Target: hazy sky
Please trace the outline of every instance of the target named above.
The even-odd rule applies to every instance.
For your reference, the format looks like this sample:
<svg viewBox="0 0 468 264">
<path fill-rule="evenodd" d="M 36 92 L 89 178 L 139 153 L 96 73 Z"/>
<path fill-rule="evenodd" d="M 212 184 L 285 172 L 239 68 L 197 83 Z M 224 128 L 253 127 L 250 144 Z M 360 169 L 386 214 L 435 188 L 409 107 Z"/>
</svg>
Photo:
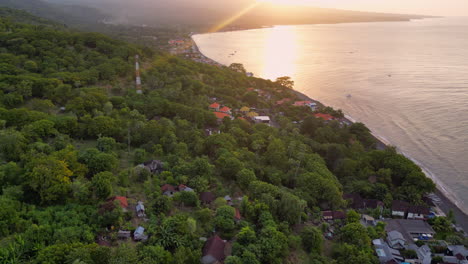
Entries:
<svg viewBox="0 0 468 264">
<path fill-rule="evenodd" d="M 468 0 L 302 0 L 309 2 L 314 5 L 324 7 L 331 7 L 335 8 L 368 11 L 375 11 L 395 13 L 425 14 L 428 15 L 463 16 L 468 16 Z"/>
</svg>

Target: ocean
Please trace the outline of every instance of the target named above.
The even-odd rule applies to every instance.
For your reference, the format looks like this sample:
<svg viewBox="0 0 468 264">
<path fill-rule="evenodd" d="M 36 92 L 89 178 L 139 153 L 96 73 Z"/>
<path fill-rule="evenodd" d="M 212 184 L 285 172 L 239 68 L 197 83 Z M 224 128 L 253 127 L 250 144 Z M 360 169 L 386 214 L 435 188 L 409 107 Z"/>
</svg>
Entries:
<svg viewBox="0 0 468 264">
<path fill-rule="evenodd" d="M 421 166 L 427 175 L 435 181 L 443 193 L 467 214 L 468 212 L 468 18 L 434 18 L 407 22 L 388 22 L 285 26 L 252 30 L 195 35 L 193 38 L 204 55 L 223 64 L 241 63 L 256 76 L 273 80 L 281 76 L 291 76 L 295 82 L 295 89 L 325 104 L 341 109 L 352 119 L 366 124 L 376 136 L 386 143 L 396 146 L 398 150 Z"/>
</svg>

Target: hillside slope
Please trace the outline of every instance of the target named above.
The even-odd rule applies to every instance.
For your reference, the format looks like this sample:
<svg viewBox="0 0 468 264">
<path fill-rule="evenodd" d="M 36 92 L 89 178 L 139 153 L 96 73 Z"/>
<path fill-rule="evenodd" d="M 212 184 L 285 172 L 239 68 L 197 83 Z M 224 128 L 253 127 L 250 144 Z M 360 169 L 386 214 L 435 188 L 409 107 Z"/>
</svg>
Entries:
<svg viewBox="0 0 468 264">
<path fill-rule="evenodd" d="M 82 33 L 13 22 L 9 19 L 0 19 L 0 164 L 0 263 L 86 263 L 91 264 L 142 263 L 198 264 L 202 255 L 211 255 L 226 263 L 306 263 L 369 264 L 376 263 L 370 240 L 385 236 L 382 224 L 364 229 L 359 222 L 359 214 L 349 209 L 342 193 L 353 193 L 369 199 L 382 200 L 388 209 L 394 198 L 421 205 L 423 195 L 434 190 L 434 185 L 415 164 L 392 149 L 376 151 L 374 138 L 363 124 L 343 122 L 343 113 L 324 106 L 313 109 L 307 105 L 293 104 L 299 97 L 292 89 L 293 83 L 287 78 L 272 81 L 246 76 L 242 66 L 216 67 L 145 49 L 95 33 Z M 343 218 L 330 227 L 322 218 L 322 210 L 336 210 Z M 138 53 L 141 63 L 142 95 L 135 91 L 135 57 Z M 369 213 L 389 217 L 391 211 L 376 209 Z M 324 235 L 333 231 L 335 235 L 324 247 Z M 270 124 L 264 124 L 265 115 L 271 119 Z"/>
</svg>

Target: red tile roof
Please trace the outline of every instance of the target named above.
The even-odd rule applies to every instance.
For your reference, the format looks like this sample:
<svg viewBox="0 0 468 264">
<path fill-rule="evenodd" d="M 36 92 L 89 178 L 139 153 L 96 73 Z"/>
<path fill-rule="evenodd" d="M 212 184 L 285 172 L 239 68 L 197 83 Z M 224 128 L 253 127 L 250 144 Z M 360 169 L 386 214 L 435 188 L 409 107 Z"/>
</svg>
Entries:
<svg viewBox="0 0 468 264">
<path fill-rule="evenodd" d="M 203 248 L 203 256 L 207 256 L 209 255 L 216 259 L 216 260 L 222 262 L 225 258 L 224 250 L 225 248 L 225 242 L 218 236 L 216 235 L 208 239 Z"/>
<path fill-rule="evenodd" d="M 276 102 L 276 105 L 281 105 L 287 102 L 291 101 L 291 99 L 289 98 L 285 98 L 283 99 L 282 99 Z"/>
<path fill-rule="evenodd" d="M 161 189 L 163 192 L 170 191 L 175 191 L 175 190 L 174 186 L 173 186 L 169 184 L 164 184 L 161 188 Z"/>
<path fill-rule="evenodd" d="M 320 113 L 318 113 L 313 115 L 317 118 L 321 118 L 326 121 L 329 121 L 334 119 L 334 117 L 332 115 L 328 114 Z"/>
<path fill-rule="evenodd" d="M 311 104 L 313 102 L 311 101 L 297 101 L 292 105 L 297 106 L 306 106 Z"/>
<path fill-rule="evenodd" d="M 226 106 L 223 107 L 218 111 L 226 113 L 231 111 L 231 108 L 230 108 Z"/>
<path fill-rule="evenodd" d="M 221 105 L 217 103 L 217 102 L 214 103 L 209 106 L 211 108 L 218 109 L 220 106 Z"/>
<path fill-rule="evenodd" d="M 127 208 L 128 206 L 128 202 L 126 197 L 120 196 L 116 196 L 112 198 L 111 199 L 112 202 L 116 200 L 118 200 L 120 202 L 120 206 L 123 208 Z"/>
<path fill-rule="evenodd" d="M 218 112 L 214 112 L 214 113 L 218 119 L 224 119 L 224 117 L 230 117 L 230 115 L 225 113 Z"/>
</svg>

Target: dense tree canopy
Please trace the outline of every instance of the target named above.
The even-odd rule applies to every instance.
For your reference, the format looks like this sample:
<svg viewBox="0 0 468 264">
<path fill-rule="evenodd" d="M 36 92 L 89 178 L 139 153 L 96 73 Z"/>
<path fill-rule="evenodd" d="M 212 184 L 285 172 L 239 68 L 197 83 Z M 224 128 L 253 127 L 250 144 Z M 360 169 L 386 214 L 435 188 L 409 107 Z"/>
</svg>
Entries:
<svg viewBox="0 0 468 264">
<path fill-rule="evenodd" d="M 343 193 L 352 192 L 391 203 L 394 198 L 419 204 L 423 195 L 434 190 L 435 186 L 413 162 L 391 149 L 374 150 L 375 140 L 364 125 L 340 123 L 343 112 L 320 106 L 320 110 L 339 119 L 330 123 L 314 117 L 312 109 L 295 107 L 290 103 L 279 106 L 275 102 L 285 98 L 301 99 L 292 89 L 294 82 L 289 78 L 279 78 L 276 82 L 245 76 L 245 69 L 236 64 L 230 67 L 216 67 L 145 49 L 95 33 L 78 32 L 60 27 L 21 24 L 0 18 L 0 209 L 0 263 L 199 263 L 205 238 L 218 234 L 223 239 L 233 239 L 232 254 L 224 263 L 284 263 L 287 258 L 305 250 L 310 257 L 310 263 L 332 263 L 323 253 L 323 230 L 309 225 L 319 220 L 320 210 L 344 209 Z M 345 226 L 337 230 L 338 238 L 333 243 L 333 256 L 337 263 L 375 263 L 375 258 L 370 250 L 370 238 L 382 232 L 382 228 L 370 231 L 361 226 L 355 213 L 349 211 Z M 135 231 L 140 224 L 150 238 L 136 247 L 117 237 L 118 230 Z M 245 116 L 238 110 L 246 106 L 263 111 L 274 120 L 271 126 L 237 118 Z M 220 123 L 208 108 L 213 100 L 232 108 L 233 119 L 226 118 Z M 141 61 L 142 95 L 134 90 L 134 58 L 138 53 Z M 140 200 L 147 207 L 144 218 L 135 216 L 134 209 Z M 200 197 L 201 193 L 214 196 L 212 203 Z M 443 228 L 443 220 L 434 220 L 437 227 Z M 368 180 L 371 176 L 376 178 L 375 183 Z M 150 167 L 155 163 L 162 167 Z"/>
</svg>

